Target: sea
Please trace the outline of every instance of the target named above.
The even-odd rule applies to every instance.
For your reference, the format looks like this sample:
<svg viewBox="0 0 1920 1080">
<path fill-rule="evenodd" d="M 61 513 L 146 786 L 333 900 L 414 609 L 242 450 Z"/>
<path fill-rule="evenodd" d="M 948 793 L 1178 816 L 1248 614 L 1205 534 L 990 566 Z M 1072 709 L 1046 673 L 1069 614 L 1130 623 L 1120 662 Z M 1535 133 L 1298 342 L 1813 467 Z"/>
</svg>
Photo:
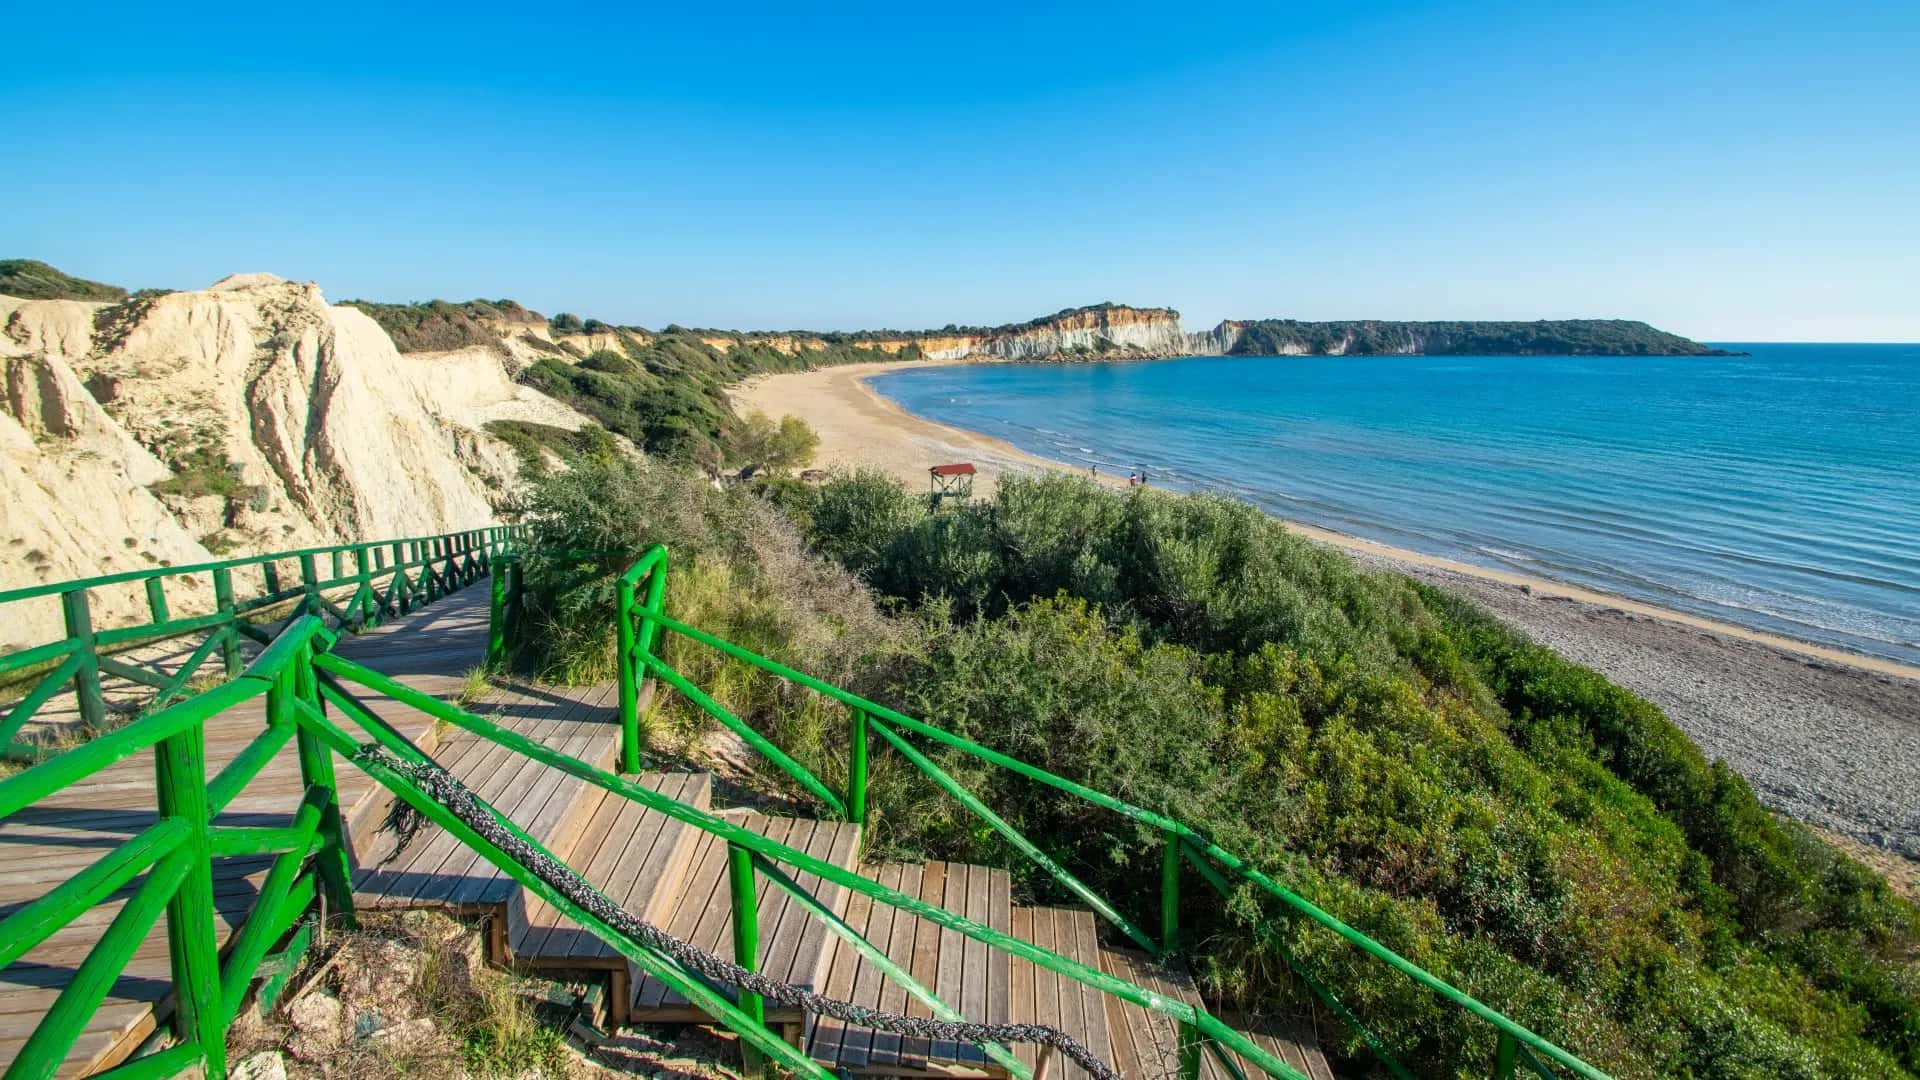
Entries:
<svg viewBox="0 0 1920 1080">
<path fill-rule="evenodd" d="M 1462 562 L 1575 584 L 1746 627 L 1911 664 L 1920 664 L 1920 345 L 1721 343 L 1746 355 L 1718 357 L 1213 357 L 1097 363 L 971 365 L 898 370 L 871 379 L 875 390 L 921 417 L 998 437 L 1030 453 L 1118 475 L 1142 471 L 1152 486 L 1235 495 L 1286 518 Z"/>
</svg>

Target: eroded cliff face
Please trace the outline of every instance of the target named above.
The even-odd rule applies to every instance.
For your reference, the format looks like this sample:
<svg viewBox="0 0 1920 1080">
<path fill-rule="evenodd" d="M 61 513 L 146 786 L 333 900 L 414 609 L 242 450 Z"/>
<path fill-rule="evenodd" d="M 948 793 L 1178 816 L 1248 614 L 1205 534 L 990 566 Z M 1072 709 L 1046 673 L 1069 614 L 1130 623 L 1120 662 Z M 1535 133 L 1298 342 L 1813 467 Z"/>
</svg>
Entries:
<svg viewBox="0 0 1920 1080">
<path fill-rule="evenodd" d="M 1177 312 L 1166 309 L 1139 309 L 1122 306 L 1102 306 L 1074 311 L 1009 331 L 979 335 L 929 336 L 917 342 L 928 359 L 947 360 L 978 356 L 1010 360 L 1071 359 L 1085 357 L 1138 357 L 1182 355 L 1189 350 L 1188 336 L 1182 329 Z"/>
<path fill-rule="evenodd" d="M 0 589 L 95 575 L 212 560 L 218 551 L 261 552 L 351 540 L 439 533 L 489 524 L 518 474 L 518 456 L 481 428 L 490 419 L 524 419 L 577 429 L 586 418 L 512 380 L 512 362 L 495 347 L 400 355 L 385 332 L 360 310 L 329 306 L 317 287 L 265 275 L 240 275 L 205 290 L 108 303 L 0 300 Z M 37 617 L 0 627 L 0 649 L 43 641 L 51 630 Z M 133 597 L 108 600 L 95 617 L 106 624 L 137 614 Z"/>
</svg>

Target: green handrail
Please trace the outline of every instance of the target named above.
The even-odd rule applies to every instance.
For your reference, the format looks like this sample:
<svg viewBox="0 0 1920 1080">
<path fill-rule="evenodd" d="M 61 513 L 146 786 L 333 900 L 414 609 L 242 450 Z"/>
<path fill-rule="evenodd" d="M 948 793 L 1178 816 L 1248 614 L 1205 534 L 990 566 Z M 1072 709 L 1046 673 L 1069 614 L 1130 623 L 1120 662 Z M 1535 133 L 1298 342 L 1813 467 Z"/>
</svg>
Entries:
<svg viewBox="0 0 1920 1080">
<path fill-rule="evenodd" d="M 134 1075 L 198 1061 L 208 1076 L 225 1075 L 225 1034 L 270 945 L 285 935 L 324 887 L 335 912 L 351 920 L 351 893 L 345 889 L 346 852 L 339 828 L 338 794 L 328 759 L 323 768 L 307 753 L 300 757 L 305 794 L 289 829 L 229 830 L 211 826 L 217 796 L 238 790 L 271 757 L 243 752 L 234 759 L 251 770 L 236 781 L 207 783 L 204 723 L 213 716 L 264 695 L 268 728 L 252 744 L 283 745 L 300 708 L 318 709 L 312 650 L 335 639 L 317 616 L 297 618 L 238 678 L 0 780 L 0 819 L 8 818 L 38 801 L 146 749 L 154 751 L 157 822 L 0 923 L 0 964 L 14 961 L 143 873 L 147 877 L 101 935 L 52 1009 L 40 1020 L 8 1070 L 7 1076 L 53 1076 L 116 978 L 164 911 L 174 990 L 173 1031 L 181 1046 L 129 1067 Z M 289 844 L 262 884 L 221 965 L 213 905 L 212 861 L 218 854 L 285 843 Z"/>
<path fill-rule="evenodd" d="M 1145 989 L 1056 952 L 1003 933 L 761 835 L 745 827 L 594 766 L 341 657 L 322 652 L 313 657 L 317 672 L 360 686 L 503 746 L 514 752 L 713 835 L 718 840 L 863 895 L 1114 996 L 1197 1028 L 1274 1076 L 1294 1080 L 1300 1076 L 1283 1061 L 1199 1008 Z M 367 709 L 352 703 L 352 697 L 336 690 L 327 700 L 335 703 L 381 745 L 409 761 L 425 759 Z M 342 734 L 328 737 L 341 753 L 350 753 L 354 746 Z M 388 783 L 374 768 L 369 773 Z M 554 905 L 564 912 L 571 906 Z"/>
<path fill-rule="evenodd" d="M 662 602 L 624 605 L 618 619 L 624 625 L 635 619 L 708 646 L 734 658 L 844 704 L 870 728 L 875 721 L 906 730 L 1137 821 L 1183 843 L 1291 909 L 1494 1028 L 1500 1037 L 1569 1069 L 1587 1080 L 1608 1080 L 1607 1074 L 1375 941 L 1274 880 L 1196 830 L 1172 818 L 1110 796 L 854 694 L 665 615 Z M 664 549 L 657 546 L 645 552 L 635 566 L 665 567 Z M 1372 1032 L 1356 1030 L 1371 1045 L 1381 1045 Z M 1163 866 L 1163 883 L 1178 882 Z M 1057 866 L 1047 859 L 1038 864 L 1053 873 Z M 1122 931 L 1139 940 L 1138 928 L 1129 931 L 1119 922 Z M 1163 930 L 1170 938 L 1174 928 L 1163 923 Z M 1070 890 L 1078 883 L 1060 879 Z M 1147 947 L 1157 954 L 1161 947 L 1156 943 Z M 849 805 L 857 793 L 849 792 Z M 986 817 L 990 825 L 998 816 Z"/>
<path fill-rule="evenodd" d="M 291 602 L 293 615 L 322 614 L 344 629 L 357 632 L 430 601 L 485 574 L 495 558 L 511 552 L 525 532 L 522 526 L 496 526 L 433 536 L 306 548 L 182 566 L 160 567 L 0 591 L 0 619 L 19 618 L 20 606 L 38 599 L 59 601 L 64 637 L 0 654 L 0 675 L 33 680 L 26 693 L 0 716 L 0 755 L 30 761 L 46 753 L 42 747 L 16 741 L 24 727 L 58 692 L 72 690 L 82 723 L 97 731 L 107 720 L 102 675 L 121 678 L 156 691 L 137 714 L 150 717 L 179 699 L 210 660 L 218 656 L 227 678 L 239 675 L 242 636 L 265 643 L 273 637 L 261 620 Z M 94 606 L 100 589 L 139 585 L 149 618 L 129 626 L 97 627 Z M 174 670 L 164 672 L 124 661 L 116 652 L 197 634 L 207 635 Z M 214 610 L 185 615 L 176 612 L 167 588 L 210 583 Z M 248 596 L 235 591 L 236 571 L 258 573 L 259 586 Z M 298 583 L 282 588 L 280 570 L 282 563 L 298 564 Z"/>
</svg>

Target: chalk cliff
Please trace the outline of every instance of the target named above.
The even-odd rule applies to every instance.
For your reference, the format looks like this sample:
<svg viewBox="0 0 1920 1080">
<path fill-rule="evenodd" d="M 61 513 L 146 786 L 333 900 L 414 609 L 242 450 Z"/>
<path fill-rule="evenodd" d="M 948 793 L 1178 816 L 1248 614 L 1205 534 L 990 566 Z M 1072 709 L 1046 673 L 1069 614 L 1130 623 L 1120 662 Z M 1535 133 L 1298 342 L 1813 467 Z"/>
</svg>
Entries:
<svg viewBox="0 0 1920 1080">
<path fill-rule="evenodd" d="M 429 534 L 489 524 L 520 468 L 516 453 L 481 429 L 489 419 L 520 419 L 577 429 L 585 417 L 515 382 L 511 362 L 498 348 L 479 346 L 402 357 L 384 330 L 360 310 L 328 305 L 317 286 L 252 273 L 228 278 L 207 289 L 107 302 L 0 299 L 0 590 L 71 578 L 211 560 L 223 551 L 257 552 L 368 538 Z M 38 615 L 0 629 L 0 649 L 47 637 Z M 96 617 L 109 624 L 132 612 L 138 597 L 108 598 Z"/>
<path fill-rule="evenodd" d="M 947 334 L 936 331 L 919 340 L 919 347 L 926 358 L 942 360 L 976 356 L 1010 360 L 1029 360 L 1099 356 L 1167 356 L 1185 353 L 1189 345 L 1176 311 L 1162 308 L 1139 309 L 1121 305 L 1104 304 L 1069 310 L 1022 325 L 980 332 Z"/>
</svg>

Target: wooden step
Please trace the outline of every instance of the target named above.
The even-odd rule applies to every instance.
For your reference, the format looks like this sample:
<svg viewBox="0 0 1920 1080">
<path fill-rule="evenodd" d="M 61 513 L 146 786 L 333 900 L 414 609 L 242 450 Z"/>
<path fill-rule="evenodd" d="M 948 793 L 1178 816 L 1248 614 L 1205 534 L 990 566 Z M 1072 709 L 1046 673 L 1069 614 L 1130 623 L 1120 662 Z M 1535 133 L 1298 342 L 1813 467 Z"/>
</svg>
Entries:
<svg viewBox="0 0 1920 1080">
<path fill-rule="evenodd" d="M 1096 990 L 894 908 L 857 896 L 849 902 L 847 921 L 961 1016 L 989 1023 L 1043 1023 L 1067 1030 L 1101 1056 L 1107 1053 L 1106 1013 Z M 1097 930 L 1092 914 L 1084 909 L 1012 906 L 1010 877 L 1005 871 L 965 864 L 934 862 L 921 866 L 892 863 L 871 865 L 864 871 L 879 882 L 986 925 L 1094 966 L 1098 964 Z M 832 1067 L 858 1073 L 939 1076 L 1001 1076 L 1006 1071 L 973 1045 L 900 1037 L 817 1017 L 806 1045 L 811 1055 Z M 824 994 L 862 1006 L 923 1017 L 932 1013 L 837 938 L 825 965 Z M 1031 1067 L 1038 1059 L 1033 1047 L 1020 1047 L 1015 1053 Z M 1084 1079 L 1083 1071 L 1070 1066 L 1063 1075 Z"/>
<path fill-rule="evenodd" d="M 702 831 L 620 796 L 593 788 L 584 825 L 577 831 L 565 861 L 626 911 L 657 926 L 669 916 L 685 886 Z M 587 930 L 522 888 L 509 901 L 506 912 L 505 953 L 494 960 L 524 968 L 608 970 L 614 973 L 609 989 L 615 1002 L 614 1023 L 624 1023 L 630 996 L 627 960 Z M 638 782 L 677 800 L 705 811 L 711 803 L 711 782 L 706 773 L 647 773 Z"/>
<path fill-rule="evenodd" d="M 732 959 L 732 905 L 727 880 L 727 844 L 710 833 L 699 830 L 685 881 L 670 911 L 655 923 L 677 938 L 717 956 Z M 825 925 L 760 875 L 756 894 L 760 941 L 758 970 L 780 981 L 811 988 L 818 986 L 818 971 L 830 934 Z M 850 823 L 774 817 L 731 810 L 724 816 L 765 836 L 839 866 L 851 868 L 858 854 L 859 827 Z M 630 1017 L 637 1023 L 706 1022 L 709 1017 L 663 984 L 634 970 Z M 844 890 L 810 875 L 790 872 L 799 884 L 837 913 L 845 906 Z M 789 1028 L 789 1037 L 797 1039 L 802 1016 L 797 1011 L 768 1005 L 767 1020 Z"/>
<path fill-rule="evenodd" d="M 355 903 L 365 909 L 444 908 L 465 914 L 501 916 L 520 887 L 478 853 L 436 826 L 424 824 L 409 838 L 401 838 L 390 826 L 356 839 Z M 597 788 L 476 735 L 457 730 L 443 735 L 434 759 L 497 810 L 564 859 L 602 794 Z M 490 720 L 555 750 L 605 769 L 613 765 L 620 737 L 615 687 L 611 684 L 564 691 L 529 685 L 499 687 L 474 711 Z M 493 952 L 503 952 L 503 918 L 494 918 Z"/>
<path fill-rule="evenodd" d="M 1107 995 L 1105 1003 L 1114 1057 L 1111 1062 L 1124 1078 L 1149 1078 L 1178 1075 L 1177 1025 L 1168 1017 Z M 1277 1014 L 1268 1016 L 1222 1015 L 1223 1022 L 1248 1035 L 1257 1044 L 1313 1080 L 1332 1080 L 1333 1074 L 1318 1043 L 1311 1018 Z M 1183 971 L 1159 966 L 1143 953 L 1115 948 L 1102 948 L 1098 960 L 1103 971 L 1141 987 L 1190 1004 L 1201 1004 L 1201 997 L 1191 978 Z M 1202 1054 L 1202 1080 L 1233 1080 L 1212 1052 Z M 1265 1074 L 1237 1054 L 1231 1055 L 1238 1069 L 1249 1078 Z"/>
</svg>

